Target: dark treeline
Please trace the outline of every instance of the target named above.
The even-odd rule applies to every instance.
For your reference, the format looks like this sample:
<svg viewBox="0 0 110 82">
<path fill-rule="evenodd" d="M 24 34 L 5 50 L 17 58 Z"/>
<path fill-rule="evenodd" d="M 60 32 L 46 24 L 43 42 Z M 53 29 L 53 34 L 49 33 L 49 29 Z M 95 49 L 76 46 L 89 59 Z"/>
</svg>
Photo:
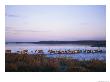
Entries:
<svg viewBox="0 0 110 82">
<path fill-rule="evenodd" d="M 27 43 L 40 44 L 73 44 L 86 45 L 91 45 L 93 47 L 106 47 L 106 41 L 104 40 L 97 40 L 99 41 L 93 40 L 84 40 L 82 41 L 46 41 L 32 42 L 6 42 L 6 44 L 10 43 L 14 43 L 18 44 L 21 43 L 19 44 L 23 43 Z"/>
</svg>

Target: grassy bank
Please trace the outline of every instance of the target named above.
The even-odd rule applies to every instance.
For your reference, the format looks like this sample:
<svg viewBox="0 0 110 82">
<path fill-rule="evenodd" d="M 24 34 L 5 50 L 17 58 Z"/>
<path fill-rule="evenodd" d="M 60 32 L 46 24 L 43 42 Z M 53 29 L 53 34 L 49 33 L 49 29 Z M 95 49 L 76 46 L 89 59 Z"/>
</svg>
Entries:
<svg viewBox="0 0 110 82">
<path fill-rule="evenodd" d="M 48 58 L 44 56 L 46 55 L 35 55 L 19 54 L 19 55 L 15 53 L 11 53 L 9 54 L 5 54 L 5 71 L 8 72 L 105 72 L 106 70 L 106 65 L 105 61 L 95 60 L 87 60 L 79 61 L 74 59 L 60 58 Z"/>
</svg>

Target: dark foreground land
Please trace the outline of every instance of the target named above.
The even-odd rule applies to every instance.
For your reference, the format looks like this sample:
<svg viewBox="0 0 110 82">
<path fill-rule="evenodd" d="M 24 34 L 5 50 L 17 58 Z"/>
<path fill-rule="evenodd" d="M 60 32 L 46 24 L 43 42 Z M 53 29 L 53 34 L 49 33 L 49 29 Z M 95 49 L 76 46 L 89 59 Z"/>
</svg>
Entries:
<svg viewBox="0 0 110 82">
<path fill-rule="evenodd" d="M 105 61 L 97 60 L 85 60 L 81 61 L 73 59 L 61 58 L 49 58 L 45 57 L 45 55 L 38 54 L 36 55 L 20 54 L 12 53 L 8 54 L 10 53 L 6 54 L 5 55 L 5 71 L 8 72 L 106 72 L 106 63 Z"/>
</svg>

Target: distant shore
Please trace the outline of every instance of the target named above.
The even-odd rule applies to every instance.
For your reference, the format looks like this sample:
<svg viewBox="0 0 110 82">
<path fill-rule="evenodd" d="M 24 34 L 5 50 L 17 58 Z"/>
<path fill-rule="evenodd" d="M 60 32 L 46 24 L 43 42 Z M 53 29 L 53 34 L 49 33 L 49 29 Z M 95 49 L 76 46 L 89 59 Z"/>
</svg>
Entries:
<svg viewBox="0 0 110 82">
<path fill-rule="evenodd" d="M 10 43 L 14 43 L 19 44 L 27 43 L 30 44 L 28 43 L 37 44 L 71 44 L 84 45 L 90 45 L 92 47 L 106 47 L 106 41 L 104 40 L 96 41 L 98 40 L 85 40 L 83 41 L 46 41 L 32 42 L 6 42 L 6 44 Z"/>
</svg>

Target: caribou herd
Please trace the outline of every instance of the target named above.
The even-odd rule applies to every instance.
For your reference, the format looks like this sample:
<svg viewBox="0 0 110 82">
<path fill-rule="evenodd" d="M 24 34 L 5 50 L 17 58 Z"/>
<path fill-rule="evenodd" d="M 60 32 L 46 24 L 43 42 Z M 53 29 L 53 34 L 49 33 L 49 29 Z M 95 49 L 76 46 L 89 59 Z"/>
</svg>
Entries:
<svg viewBox="0 0 110 82">
<path fill-rule="evenodd" d="M 71 49 L 65 50 L 55 50 L 49 49 L 48 52 L 48 54 L 72 54 L 85 53 L 102 53 L 104 51 L 99 49 L 93 50 L 86 50 L 88 49 L 80 50 L 69 50 Z M 39 49 L 41 50 L 38 49 L 34 51 L 31 51 L 31 53 L 36 54 L 45 54 L 43 50 Z M 26 48 L 25 50 L 18 51 L 15 53 L 20 54 L 29 54 L 29 52 Z M 5 53 L 10 54 L 13 52 L 10 50 L 5 50 Z"/>
</svg>

